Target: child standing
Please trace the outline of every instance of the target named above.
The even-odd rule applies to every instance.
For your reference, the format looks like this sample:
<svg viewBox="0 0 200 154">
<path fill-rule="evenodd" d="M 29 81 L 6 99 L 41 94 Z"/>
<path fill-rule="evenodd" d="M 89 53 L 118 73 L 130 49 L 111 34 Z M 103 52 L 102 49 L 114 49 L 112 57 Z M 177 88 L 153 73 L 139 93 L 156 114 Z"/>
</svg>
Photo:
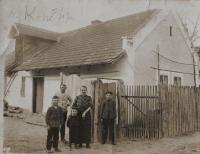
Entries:
<svg viewBox="0 0 200 154">
<path fill-rule="evenodd" d="M 80 115 L 77 107 L 72 106 L 71 111 L 71 115 L 70 113 L 67 123 L 68 128 L 69 126 L 69 147 L 71 148 L 73 142 L 75 146 L 76 149 L 77 147 L 77 146 L 80 142 L 80 134 L 79 136 L 80 130 Z"/>
<path fill-rule="evenodd" d="M 58 149 L 59 130 L 62 124 L 63 120 L 63 113 L 62 108 L 58 106 L 58 102 L 59 100 L 58 96 L 53 96 L 52 101 L 52 106 L 48 108 L 46 116 L 46 122 L 48 130 L 47 141 L 46 148 L 48 153 L 53 152 L 52 150 L 52 146 L 54 148 L 55 152 L 60 152 L 62 151 Z"/>
</svg>

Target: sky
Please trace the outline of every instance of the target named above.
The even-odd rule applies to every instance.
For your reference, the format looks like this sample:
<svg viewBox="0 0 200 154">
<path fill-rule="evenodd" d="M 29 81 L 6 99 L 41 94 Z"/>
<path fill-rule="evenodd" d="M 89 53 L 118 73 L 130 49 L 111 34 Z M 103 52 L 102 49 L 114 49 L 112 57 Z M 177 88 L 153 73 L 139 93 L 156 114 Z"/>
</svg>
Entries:
<svg viewBox="0 0 200 154">
<path fill-rule="evenodd" d="M 59 32 L 65 32 L 74 29 L 89 25 L 92 20 L 98 19 L 104 21 L 122 16 L 123 16 L 150 9 L 156 8 L 169 10 L 170 9 L 179 13 L 183 20 L 188 22 L 189 28 L 194 23 L 200 13 L 200 0 L 13 0 L 0 0 L 0 55 L 4 52 L 8 45 L 10 41 L 8 34 L 12 25 L 17 22 L 43 28 L 54 31 Z"/>
</svg>

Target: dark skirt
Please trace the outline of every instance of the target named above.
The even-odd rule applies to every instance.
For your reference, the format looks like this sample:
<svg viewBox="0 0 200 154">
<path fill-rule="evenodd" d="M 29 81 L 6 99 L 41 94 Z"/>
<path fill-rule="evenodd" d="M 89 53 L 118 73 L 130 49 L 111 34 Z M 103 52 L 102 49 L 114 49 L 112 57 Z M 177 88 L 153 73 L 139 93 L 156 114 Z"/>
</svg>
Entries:
<svg viewBox="0 0 200 154">
<path fill-rule="evenodd" d="M 87 143 L 85 144 L 90 143 L 91 143 L 91 115 L 89 114 L 83 119 L 82 117 L 80 129 L 81 131 L 80 137 L 81 139 L 81 143 Z"/>
<path fill-rule="evenodd" d="M 80 125 L 81 121 L 79 120 L 81 120 L 79 116 L 75 116 L 77 117 L 70 117 L 67 123 L 67 125 L 69 128 L 69 142 L 70 144 L 73 143 L 77 144 L 80 143 L 80 134 L 81 130 L 80 129 Z"/>
<path fill-rule="evenodd" d="M 79 144 L 80 142 L 80 134 L 79 136 L 80 132 L 80 127 L 78 126 L 70 126 L 69 129 L 69 144 L 76 143 L 74 144 Z"/>
</svg>

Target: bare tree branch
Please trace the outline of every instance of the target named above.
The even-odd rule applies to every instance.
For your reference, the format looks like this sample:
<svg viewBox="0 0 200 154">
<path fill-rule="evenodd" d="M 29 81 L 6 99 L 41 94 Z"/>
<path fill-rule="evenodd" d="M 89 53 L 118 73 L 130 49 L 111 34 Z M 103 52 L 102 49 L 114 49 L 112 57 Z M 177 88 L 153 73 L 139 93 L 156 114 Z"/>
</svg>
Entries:
<svg viewBox="0 0 200 154">
<path fill-rule="evenodd" d="M 195 23 L 191 37 L 191 40 L 193 40 L 193 39 L 197 34 L 198 36 L 197 32 L 198 34 L 198 29 L 200 16 L 199 14 Z"/>
<path fill-rule="evenodd" d="M 197 37 L 194 37 L 192 41 L 194 42 L 199 39 L 200 39 L 200 36 L 195 36 Z"/>
<path fill-rule="evenodd" d="M 189 28 L 187 22 L 185 21 L 184 23 L 183 17 L 181 17 L 178 13 L 178 16 L 180 20 L 183 27 L 187 33 L 189 39 L 191 43 L 192 46 L 196 40 L 200 39 L 199 29 L 200 21 L 200 13 L 198 16 L 196 20 L 194 21 L 196 22 L 193 21 L 189 18 L 187 18 L 187 21 L 190 22 L 191 26 L 190 24 L 191 28 L 190 27 L 191 31 L 192 32 L 189 32 Z"/>
</svg>

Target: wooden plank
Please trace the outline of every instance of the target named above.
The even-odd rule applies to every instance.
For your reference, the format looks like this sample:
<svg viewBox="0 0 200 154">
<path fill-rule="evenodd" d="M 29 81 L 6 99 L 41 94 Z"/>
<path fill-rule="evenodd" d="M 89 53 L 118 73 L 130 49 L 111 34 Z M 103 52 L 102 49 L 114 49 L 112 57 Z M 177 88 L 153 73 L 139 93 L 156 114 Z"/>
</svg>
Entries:
<svg viewBox="0 0 200 154">
<path fill-rule="evenodd" d="M 127 137 L 128 135 L 128 99 L 126 102 L 126 121 L 127 133 Z M 126 86 L 126 93 L 128 93 L 128 86 Z"/>
<path fill-rule="evenodd" d="M 148 127 L 148 137 L 150 140 L 151 135 L 150 137 L 150 119 L 147 115 Z M 149 100 L 147 98 L 147 114 L 149 112 L 149 108 L 150 108 L 149 104 Z M 147 96 L 149 96 L 149 86 L 147 86 Z"/>
<path fill-rule="evenodd" d="M 138 129 L 140 139 L 142 135 L 141 121 L 143 117 L 142 116 L 140 112 L 139 114 L 139 120 Z M 142 99 L 140 98 L 138 103 L 140 103 L 138 105 L 141 111 L 143 112 L 141 105 L 141 103 Z M 139 86 L 139 94 L 142 95 L 142 86 Z"/>
<path fill-rule="evenodd" d="M 138 99 L 143 98 L 154 99 L 158 99 L 160 97 L 156 96 L 150 96 L 152 95 L 147 96 L 141 95 L 142 96 L 138 95 L 135 95 L 131 96 L 133 95 L 129 95 L 127 96 L 124 95 L 120 97 L 131 98 L 140 98 Z M 140 88 L 140 86 L 137 87 Z"/>
<path fill-rule="evenodd" d="M 195 109 L 196 111 L 195 107 L 196 103 L 195 102 L 195 94 L 194 87 L 192 87 L 193 93 L 193 131 L 197 130 L 196 129 L 196 116 Z"/>
<path fill-rule="evenodd" d="M 188 123 L 187 125 L 188 121 L 188 118 L 187 113 L 188 115 L 187 108 L 188 104 L 185 94 L 185 87 L 182 87 L 182 99 L 184 107 L 184 119 L 183 117 L 184 123 L 184 132 L 187 133 L 187 127 Z"/>
<path fill-rule="evenodd" d="M 155 106 L 155 101 L 154 100 L 150 100 L 152 104 L 152 108 L 153 114 L 152 112 L 153 120 L 153 129 L 152 127 L 153 131 L 152 129 L 153 133 L 153 138 L 156 138 L 156 116 L 155 111 L 156 113 Z M 152 94 L 154 94 L 155 89 L 153 85 L 152 88 Z"/>
<path fill-rule="evenodd" d="M 141 128 L 142 126 L 142 136 L 144 139 L 145 135 L 145 118 L 143 117 L 141 117 L 142 121 L 141 125 L 142 124 Z M 145 111 L 144 106 L 145 108 L 145 100 L 143 99 L 141 99 L 141 108 L 144 113 Z M 142 86 L 141 91 L 141 95 L 145 95 L 145 86 Z"/>
<path fill-rule="evenodd" d="M 197 131 L 199 131 L 200 125 L 200 114 L 199 110 L 200 112 L 200 107 L 199 103 L 197 104 L 198 112 L 198 124 Z M 200 89 L 199 91 L 200 88 L 198 86 L 197 91 L 197 102 L 199 102 L 200 102 L 200 96 L 199 98 L 200 94 L 199 96 Z"/>
<path fill-rule="evenodd" d="M 137 132 L 136 128 L 137 128 L 136 124 L 137 120 L 137 112 L 136 114 L 137 111 L 135 107 L 134 108 L 134 127 L 133 125 L 134 129 L 134 135 L 135 139 L 137 136 Z M 138 86 L 134 86 L 134 94 L 137 95 L 138 95 Z M 137 101 L 137 99 L 136 98 L 133 99 L 134 103 L 135 105 Z"/>
<path fill-rule="evenodd" d="M 167 111 L 166 98 L 167 92 L 165 88 L 163 87 L 165 86 L 159 86 L 160 94 L 160 98 L 159 100 L 162 105 L 161 112 L 162 112 L 162 116 L 159 118 L 163 118 L 161 120 L 161 125 L 160 123 L 161 129 L 161 133 L 163 136 L 163 137 L 167 136 L 167 119 L 166 121 L 167 115 Z"/>
<path fill-rule="evenodd" d="M 132 126 L 131 122 L 132 114 L 131 116 L 132 111 L 131 113 L 132 106 L 129 102 L 129 129 L 130 127 L 129 132 L 130 138 L 132 138 Z M 129 88 L 128 95 L 131 95 L 131 85 L 129 85 Z M 131 100 L 132 102 L 132 99 Z"/>
<path fill-rule="evenodd" d="M 138 116 L 140 111 L 138 112 L 138 109 L 140 110 L 140 108 L 136 106 L 138 106 L 139 98 L 134 99 L 136 100 L 134 103 L 134 104 L 136 107 L 135 106 L 136 111 L 135 109 L 136 115 L 136 124 L 135 129 L 136 135 L 135 133 L 137 139 L 138 137 L 138 120 L 139 122 Z M 136 88 L 136 95 L 140 95 L 139 90 L 139 85 L 137 85 Z"/>
<path fill-rule="evenodd" d="M 132 138 L 134 138 L 134 107 L 132 105 L 131 111 L 132 109 L 131 113 L 132 111 L 131 115 L 132 113 L 131 117 L 132 115 L 132 122 L 131 120 L 132 128 Z M 131 95 L 134 95 L 134 86 L 131 86 Z M 132 99 L 132 102 L 134 102 L 134 99 Z"/>
<path fill-rule="evenodd" d="M 180 135 L 181 133 L 181 126 L 182 128 L 181 123 L 181 119 L 180 121 L 181 117 L 181 112 L 180 99 L 179 101 L 180 97 L 180 94 L 177 88 L 176 89 L 177 97 L 177 101 L 178 105 L 177 103 L 178 107 L 178 134 L 177 135 Z M 173 134 L 175 135 L 177 134 Z"/>
<path fill-rule="evenodd" d="M 173 135 L 171 133 L 171 123 L 172 117 L 171 110 L 172 104 L 171 106 L 173 98 L 173 94 L 171 90 L 173 90 L 174 90 L 172 86 L 170 86 L 171 89 L 170 88 L 170 93 L 168 93 L 169 95 L 169 101 L 167 102 L 169 107 L 168 110 L 169 115 L 168 120 L 168 132 L 169 136 Z"/>
<path fill-rule="evenodd" d="M 157 132 L 158 126 L 158 119 L 157 106 L 158 105 L 156 101 L 156 100 L 151 101 L 153 102 L 153 109 L 154 113 L 153 111 L 154 115 L 154 138 L 158 138 L 158 133 L 157 135 L 158 130 Z M 153 86 L 153 94 L 156 94 L 156 88 L 157 87 Z"/>
<path fill-rule="evenodd" d="M 193 130 L 192 129 L 192 119 L 191 121 L 192 113 L 192 103 L 190 102 L 189 105 L 189 131 Z M 187 101 L 190 101 L 192 100 L 188 100 L 191 98 L 189 97 L 191 94 L 191 92 L 188 86 L 187 89 L 187 95 L 188 93 L 187 97 Z"/>
</svg>

